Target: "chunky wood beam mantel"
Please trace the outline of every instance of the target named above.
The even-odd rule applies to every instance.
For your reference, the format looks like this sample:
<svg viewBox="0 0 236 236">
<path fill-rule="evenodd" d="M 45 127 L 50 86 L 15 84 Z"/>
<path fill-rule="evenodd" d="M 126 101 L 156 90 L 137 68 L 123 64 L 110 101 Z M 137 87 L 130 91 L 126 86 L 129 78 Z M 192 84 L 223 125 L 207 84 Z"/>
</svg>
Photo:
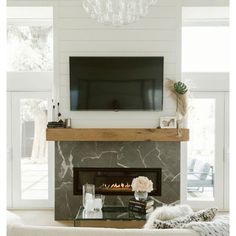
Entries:
<svg viewBox="0 0 236 236">
<path fill-rule="evenodd" d="M 188 141 L 189 139 L 189 129 L 180 129 L 180 135 L 177 134 L 177 129 L 163 129 L 155 128 L 157 129 L 141 128 L 48 128 L 46 131 L 46 140 L 51 141 L 171 141 L 175 142 Z"/>
</svg>

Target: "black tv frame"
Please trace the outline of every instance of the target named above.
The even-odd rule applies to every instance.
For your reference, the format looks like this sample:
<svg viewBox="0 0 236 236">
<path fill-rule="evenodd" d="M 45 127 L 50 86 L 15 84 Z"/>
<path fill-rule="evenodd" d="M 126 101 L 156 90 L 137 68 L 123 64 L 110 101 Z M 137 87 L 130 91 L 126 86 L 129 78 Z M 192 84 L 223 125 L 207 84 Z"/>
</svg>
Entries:
<svg viewBox="0 0 236 236">
<path fill-rule="evenodd" d="M 154 111 L 154 112 L 163 110 L 163 95 L 164 87 L 164 57 L 162 56 L 120 56 L 70 56 L 69 59 L 69 63 L 70 85 L 70 111 Z M 94 59 L 107 58 L 119 58 L 117 59 L 126 58 L 156 58 L 160 59 L 162 64 L 161 81 L 162 94 L 161 95 L 161 105 L 160 109 L 76 109 L 72 109 L 72 104 L 71 99 L 72 101 L 71 94 L 71 89 L 72 85 L 71 81 L 73 76 L 73 69 L 71 65 L 72 60 L 79 59 L 81 58 L 86 59 L 96 58 Z"/>
</svg>

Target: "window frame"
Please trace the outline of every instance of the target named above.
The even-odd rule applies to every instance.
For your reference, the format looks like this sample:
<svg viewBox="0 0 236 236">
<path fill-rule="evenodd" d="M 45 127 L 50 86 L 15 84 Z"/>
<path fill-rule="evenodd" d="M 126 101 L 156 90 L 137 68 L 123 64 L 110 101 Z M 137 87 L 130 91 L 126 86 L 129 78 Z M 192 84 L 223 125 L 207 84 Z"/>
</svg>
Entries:
<svg viewBox="0 0 236 236">
<path fill-rule="evenodd" d="M 53 96 L 54 72 L 50 71 L 48 72 L 7 72 L 7 121 L 7 177 L 7 209 L 41 209 L 43 208 L 52 209 L 54 205 L 54 147 L 53 143 L 49 142 L 48 145 L 48 200 L 19 200 L 19 196 L 15 196 L 15 194 L 20 194 L 15 192 L 14 187 L 14 181 L 16 180 L 14 170 L 14 144 L 13 140 L 14 136 L 14 117 L 12 113 L 12 107 L 14 98 L 23 94 L 31 94 L 33 97 L 33 94 L 39 94 L 47 96 L 48 100 L 48 108 L 49 114 L 48 118 L 52 121 L 52 113 L 51 100 Z M 19 25 L 38 26 L 46 26 L 53 25 L 53 18 L 27 18 L 23 19 L 19 18 L 8 18 L 7 23 Z M 53 26 L 53 49 L 55 51 L 55 30 Z M 53 62 L 54 70 L 55 72 L 55 55 L 53 52 Z M 49 7 L 53 10 L 53 5 L 48 5 L 44 7 Z M 32 5 L 32 7 L 38 7 L 41 5 Z M 19 5 L 14 5 L 14 7 L 22 7 Z"/>
<path fill-rule="evenodd" d="M 20 132 L 19 121 L 19 110 L 16 109 L 19 107 L 19 102 L 21 98 L 43 98 L 48 100 L 48 120 L 50 120 L 52 116 L 52 111 L 50 102 L 51 100 L 51 92 L 31 92 L 11 92 L 10 97 L 11 95 L 11 104 L 10 108 L 11 118 L 11 129 L 12 131 L 10 135 L 11 137 L 11 148 L 12 152 L 11 165 L 11 195 L 12 197 L 11 202 L 11 206 L 8 208 L 19 209 L 33 209 L 48 208 L 52 207 L 54 194 L 54 190 L 52 186 L 53 182 L 52 183 L 54 172 L 52 155 L 54 154 L 53 145 L 48 142 L 48 199 L 43 200 L 41 199 L 32 199 L 27 200 L 21 199 L 21 165 L 20 163 L 21 159 L 19 155 L 20 151 L 20 143 L 21 139 L 19 139 Z"/>
<path fill-rule="evenodd" d="M 227 135 L 225 129 L 224 131 L 225 126 L 225 122 L 226 114 L 224 113 L 226 106 L 225 97 L 228 92 L 217 92 L 195 91 L 191 93 L 191 97 L 196 99 L 201 98 L 212 98 L 216 99 L 216 119 L 215 148 L 215 166 L 214 185 L 215 197 L 213 201 L 203 200 L 199 199 L 193 200 L 189 200 L 187 197 L 187 168 L 188 162 L 187 151 L 188 145 L 187 143 L 183 146 L 181 151 L 182 153 L 182 163 L 184 163 L 181 169 L 182 169 L 181 183 L 182 187 L 181 190 L 182 202 L 190 205 L 194 208 L 199 209 L 205 207 L 217 207 L 221 210 L 228 209 L 224 204 L 225 196 L 223 190 L 225 185 L 224 180 L 225 171 L 224 173 L 225 161 L 225 156 L 224 152 L 225 148 L 225 138 Z M 190 128 L 190 139 L 191 137 L 191 126 Z"/>
<path fill-rule="evenodd" d="M 221 170 L 218 166 L 218 171 L 219 175 L 216 176 L 216 180 L 218 183 L 218 191 L 215 202 L 209 201 L 199 200 L 193 201 L 187 199 L 187 143 L 182 143 L 181 146 L 181 202 L 186 203 L 190 205 L 196 209 L 200 209 L 205 207 L 216 206 L 221 210 L 229 210 L 229 72 L 181 72 L 183 82 L 187 83 L 189 87 L 190 96 L 195 93 L 196 94 L 201 94 L 202 98 L 207 97 L 212 97 L 216 94 L 220 94 L 222 111 L 218 113 L 218 117 L 215 119 L 220 121 L 221 137 L 220 136 L 221 141 L 220 142 L 216 136 L 216 145 L 220 145 L 220 148 L 218 147 L 220 153 L 216 153 L 216 157 L 222 154 L 222 158 L 217 157 L 215 162 L 219 161 L 216 165 L 222 164 Z M 207 19 L 201 20 L 195 19 L 191 21 L 182 20 L 181 31 L 182 33 L 182 27 L 187 26 L 229 26 L 229 19 L 223 18 L 225 19 L 220 19 L 208 20 Z"/>
</svg>

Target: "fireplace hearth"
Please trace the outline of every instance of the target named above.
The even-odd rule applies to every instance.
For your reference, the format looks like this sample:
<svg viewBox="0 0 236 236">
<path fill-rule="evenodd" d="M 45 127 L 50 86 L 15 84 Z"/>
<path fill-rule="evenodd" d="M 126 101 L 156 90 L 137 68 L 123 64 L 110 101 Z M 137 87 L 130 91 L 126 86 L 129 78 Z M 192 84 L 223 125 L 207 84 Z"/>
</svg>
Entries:
<svg viewBox="0 0 236 236">
<path fill-rule="evenodd" d="M 97 168 L 73 167 L 73 191 L 74 195 L 82 195 L 82 186 L 87 183 L 95 185 L 95 189 L 96 193 L 100 194 L 109 195 L 133 195 L 131 185 L 133 178 L 140 176 L 145 176 L 152 180 L 153 184 L 153 190 L 149 195 L 156 196 L 161 196 L 161 183 L 162 183 L 161 179 L 162 173 L 161 168 Z"/>
</svg>

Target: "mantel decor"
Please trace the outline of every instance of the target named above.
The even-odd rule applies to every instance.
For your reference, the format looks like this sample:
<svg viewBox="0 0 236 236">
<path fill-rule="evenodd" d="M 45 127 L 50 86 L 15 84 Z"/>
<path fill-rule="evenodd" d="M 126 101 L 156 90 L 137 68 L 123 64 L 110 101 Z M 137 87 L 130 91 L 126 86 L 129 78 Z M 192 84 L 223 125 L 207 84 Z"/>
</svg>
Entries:
<svg viewBox="0 0 236 236">
<path fill-rule="evenodd" d="M 183 121 L 183 120 L 187 113 L 187 94 L 188 90 L 187 85 L 180 81 L 175 81 L 171 79 L 167 79 L 166 82 L 166 86 L 169 91 L 170 91 L 171 95 L 172 98 L 176 100 L 176 106 L 177 124 L 177 132 L 178 136 L 181 136 L 182 134 L 182 129 L 180 129 L 180 125 Z"/>
</svg>

